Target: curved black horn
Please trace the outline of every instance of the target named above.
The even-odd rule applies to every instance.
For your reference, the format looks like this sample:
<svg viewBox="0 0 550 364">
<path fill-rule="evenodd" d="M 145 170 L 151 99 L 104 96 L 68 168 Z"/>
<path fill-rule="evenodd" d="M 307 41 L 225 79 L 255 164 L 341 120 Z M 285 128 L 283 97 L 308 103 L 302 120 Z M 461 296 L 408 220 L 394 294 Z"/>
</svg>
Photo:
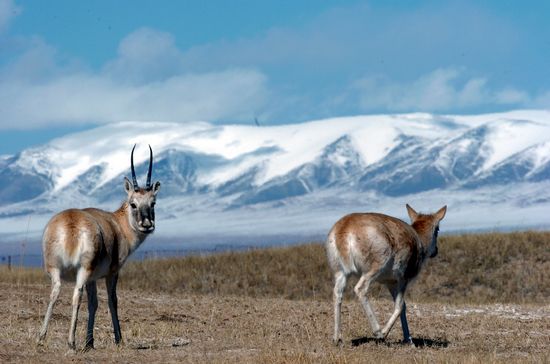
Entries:
<svg viewBox="0 0 550 364">
<path fill-rule="evenodd" d="M 136 146 L 136 144 L 135 144 L 132 150 L 131 155 L 131 167 L 132 179 L 134 191 L 137 191 L 139 188 L 136 177 L 134 166 L 133 158 L 134 150 Z"/>
<path fill-rule="evenodd" d="M 153 157 L 153 153 L 150 145 L 149 144 L 150 154 L 150 158 L 148 171 L 146 183 L 146 189 L 151 189 L 151 181 L 152 169 Z"/>
</svg>

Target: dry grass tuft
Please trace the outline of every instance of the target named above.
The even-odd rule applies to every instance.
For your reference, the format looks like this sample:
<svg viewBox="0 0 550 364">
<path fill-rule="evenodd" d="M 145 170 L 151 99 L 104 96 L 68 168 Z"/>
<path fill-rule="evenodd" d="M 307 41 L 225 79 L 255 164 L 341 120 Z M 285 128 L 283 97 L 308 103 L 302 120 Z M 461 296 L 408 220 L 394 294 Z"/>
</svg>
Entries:
<svg viewBox="0 0 550 364">
<path fill-rule="evenodd" d="M 361 305 L 355 300 L 345 302 L 343 308 L 343 324 L 344 344 L 340 347 L 333 346 L 330 338 L 332 330 L 332 305 L 330 300 L 289 300 L 281 298 L 261 298 L 175 293 L 171 294 L 123 290 L 119 291 L 119 313 L 124 341 L 121 346 L 115 346 L 107 307 L 105 290 L 100 289 L 95 332 L 95 350 L 67 356 L 67 333 L 70 321 L 72 289 L 66 286 L 62 288 L 44 347 L 34 345 L 47 303 L 50 288 L 46 286 L 17 287 L 4 285 L 0 291 L 0 301 L 9 303 L 0 306 L 0 319 L 3 325 L 0 331 L 0 362 L 32 363 L 86 362 L 101 363 L 370 363 L 509 363 L 524 362 L 541 363 L 550 360 L 548 348 L 550 337 L 550 310 L 547 306 L 517 305 L 442 305 L 438 303 L 417 303 L 409 305 L 409 322 L 415 341 L 427 343 L 414 348 L 402 344 L 399 323 L 394 327 L 385 343 L 377 344 L 373 339 Z M 86 300 L 84 298 L 77 330 L 77 348 L 83 348 L 86 331 Z M 392 307 L 388 300 L 373 300 L 373 307 L 381 319 L 389 316 Z M 187 342 L 186 346 L 173 346 L 174 342 Z"/>
<path fill-rule="evenodd" d="M 434 302 L 454 302 L 489 303 L 496 302 L 541 303 L 550 300 L 550 232 L 528 232 L 473 234 L 440 237 L 440 254 L 429 262 L 409 291 L 410 299 Z M 283 297 L 293 299 L 305 299 L 319 297 L 330 298 L 332 294 L 332 276 L 327 265 L 324 247 L 320 242 L 292 247 L 275 248 L 201 256 L 146 261 L 131 263 L 123 270 L 121 283 L 124 287 L 156 291 L 196 293 L 204 294 L 243 295 L 254 297 Z M 389 295 L 376 285 L 373 291 L 374 295 Z"/>
<path fill-rule="evenodd" d="M 0 307 L 0 320 L 3 324 L 0 334 L 0 362 L 141 362 L 286 363 L 438 362 L 453 363 L 529 363 L 549 362 L 550 314 L 548 303 L 550 296 L 550 232 L 525 232 L 506 234 L 480 234 L 442 237 L 440 244 L 440 255 L 427 267 L 409 293 L 408 319 L 417 348 L 401 344 L 401 330 L 397 322 L 384 344 L 374 342 L 361 306 L 355 299 L 344 302 L 342 319 L 345 344 L 341 347 L 331 346 L 332 318 L 332 281 L 322 244 L 317 243 L 291 247 L 130 263 L 123 269 L 119 293 L 119 313 L 124 341 L 120 347 L 114 345 L 110 317 L 107 309 L 105 289 L 99 289 L 99 304 L 95 332 L 96 350 L 65 356 L 71 308 L 72 286 L 63 284 L 44 348 L 34 345 L 49 297 L 49 282 L 43 270 L 0 267 Z M 392 306 L 385 291 L 382 298 L 374 289 L 372 304 L 381 322 L 391 314 Z M 86 330 L 86 298 L 83 299 L 77 333 L 77 346 L 82 348 Z"/>
<path fill-rule="evenodd" d="M 332 277 L 327 268 L 324 253 L 319 244 L 307 244 L 292 247 L 251 250 L 247 252 L 229 252 L 220 254 L 144 261 L 131 263 L 123 271 L 120 284 L 127 288 L 134 287 L 138 289 L 169 292 L 178 291 L 203 294 L 242 295 L 254 297 L 273 297 L 280 296 L 293 299 L 307 297 L 315 297 L 320 293 L 324 296 Z M 159 274 L 147 275 L 151 271 Z"/>
<path fill-rule="evenodd" d="M 0 283 L 7 283 L 17 285 L 28 285 L 45 284 L 49 284 L 50 281 L 46 274 L 42 269 L 37 268 L 17 267 L 19 266 L 9 268 L 4 265 L 0 265 Z"/>
<path fill-rule="evenodd" d="M 529 231 L 527 232 L 476 234 L 442 237 L 439 243 L 440 253 L 434 261 L 429 263 L 411 292 L 414 298 L 443 302 L 491 303 L 498 302 L 533 303 L 545 303 L 550 299 L 550 232 L 539 232 Z"/>
<path fill-rule="evenodd" d="M 289 299 L 332 298 L 332 276 L 327 265 L 324 247 L 320 242 L 296 246 L 253 250 L 245 252 L 232 252 L 210 255 L 151 260 L 129 263 L 123 268 L 119 282 L 121 289 L 133 289 L 155 292 L 232 295 L 254 297 L 283 297 Z M 544 303 L 550 301 L 550 232 L 529 232 L 470 234 L 441 237 L 439 243 L 439 255 L 428 263 L 408 292 L 409 300 L 429 302 L 468 303 Z M 0 282 L 16 284 L 43 284 L 49 282 L 41 269 L 15 268 L 9 272 L 3 265 L 0 269 Z M 372 296 L 390 296 L 379 286 L 374 286 Z M 352 289 L 348 289 L 347 293 L 350 298 Z"/>
</svg>

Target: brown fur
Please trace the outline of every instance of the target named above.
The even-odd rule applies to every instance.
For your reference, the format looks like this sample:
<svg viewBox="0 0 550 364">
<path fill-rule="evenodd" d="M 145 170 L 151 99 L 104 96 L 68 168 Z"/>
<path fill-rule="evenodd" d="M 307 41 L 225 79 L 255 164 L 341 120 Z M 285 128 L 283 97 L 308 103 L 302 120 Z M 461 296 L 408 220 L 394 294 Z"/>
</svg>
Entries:
<svg viewBox="0 0 550 364">
<path fill-rule="evenodd" d="M 408 283 L 417 276 L 427 255 L 433 256 L 437 255 L 436 232 L 439 222 L 445 216 L 446 206 L 433 215 L 419 214 L 407 205 L 407 210 L 411 219 L 412 225 L 393 217 L 377 213 L 354 213 L 343 217 L 334 225 L 329 234 L 326 245 L 329 264 L 335 274 L 335 342 L 340 341 L 340 310 L 342 295 L 348 275 L 357 275 L 361 277 L 354 290 L 362 302 L 376 336 L 382 338 L 387 335 L 397 316 L 402 313 L 402 321 L 405 340 L 410 341 L 405 315 L 401 310 L 404 305 L 403 296 Z M 396 306 L 393 314 L 385 327 L 381 331 L 367 298 L 368 287 L 372 281 L 379 281 L 386 284 L 396 299 Z"/>
<path fill-rule="evenodd" d="M 424 245 L 420 236 L 424 235 L 424 230 L 418 232 L 417 228 L 425 229 L 424 222 L 420 222 L 417 226 L 412 226 L 399 219 L 390 216 L 377 213 L 354 213 L 346 216 L 339 220 L 331 230 L 331 234 L 334 234 L 336 246 L 340 255 L 346 264 L 350 264 L 350 256 L 348 238 L 350 234 L 356 237 L 362 260 L 369 262 L 369 270 L 376 270 L 380 268 L 385 261 L 384 256 L 391 255 L 395 255 L 396 252 L 400 252 L 400 258 L 411 262 L 406 271 L 409 279 L 417 274 L 419 270 L 421 261 L 425 255 Z M 384 252 L 387 254 L 380 254 L 373 245 L 369 244 L 368 239 L 363 233 L 368 227 L 377 229 L 378 233 L 383 236 L 388 243 L 389 251 Z"/>
<path fill-rule="evenodd" d="M 426 247 L 429 245 L 433 230 L 437 223 L 436 219 L 431 215 L 425 215 L 421 214 L 423 215 L 419 215 L 412 225 L 412 227 L 415 231 L 420 239 L 424 247 Z"/>
<path fill-rule="evenodd" d="M 71 326 L 68 343 L 71 350 L 75 350 L 75 339 L 76 325 L 82 293 L 85 286 L 87 291 L 89 316 L 86 346 L 93 347 L 93 330 L 97 300 L 96 280 L 105 277 L 107 285 L 109 307 L 112 317 L 116 343 L 120 343 L 121 335 L 117 311 L 116 287 L 118 279 L 118 272 L 129 256 L 155 228 L 154 213 L 154 205 L 160 186 L 158 182 L 146 189 L 135 187 L 126 177 L 124 185 L 128 198 L 116 212 L 109 212 L 95 208 L 77 209 L 68 209 L 54 216 L 46 226 L 43 236 L 44 267 L 52 279 L 52 290 L 48 307 L 39 337 L 39 343 L 45 338 L 53 307 L 59 294 L 60 280 L 76 280 L 73 296 Z"/>
</svg>

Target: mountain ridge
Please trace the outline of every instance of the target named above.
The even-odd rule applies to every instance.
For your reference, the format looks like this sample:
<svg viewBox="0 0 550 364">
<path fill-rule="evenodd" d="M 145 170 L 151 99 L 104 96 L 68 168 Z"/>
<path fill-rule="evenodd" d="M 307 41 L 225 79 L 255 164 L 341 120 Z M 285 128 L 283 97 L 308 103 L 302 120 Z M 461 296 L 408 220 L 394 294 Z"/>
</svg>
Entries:
<svg viewBox="0 0 550 364">
<path fill-rule="evenodd" d="M 497 201 L 525 208 L 548 203 L 548 194 L 536 197 L 529 194 L 545 191 L 540 187 L 550 181 L 550 110 L 520 110 L 506 113 L 466 116 L 415 114 L 354 116 L 275 126 L 217 125 L 201 122 L 183 124 L 158 122 L 144 123 L 122 122 L 68 135 L 0 159 L 0 177 L 5 183 L 0 186 L 0 218 L 12 218 L 28 214 L 47 215 L 64 208 L 81 207 L 85 204 L 108 208 L 123 198 L 122 177 L 129 175 L 129 154 L 134 143 L 139 144 L 134 157 L 139 182 L 143 181 L 148 161 L 147 143 L 152 145 L 155 156 L 153 179 L 162 182 L 158 216 L 182 222 L 187 213 L 207 220 L 213 212 L 251 219 L 256 210 L 272 217 L 302 198 L 314 214 L 322 214 L 326 209 L 339 210 L 328 204 L 341 204 L 342 210 L 366 196 L 374 196 L 371 206 L 384 206 L 384 201 L 415 200 L 416 196 L 455 195 L 467 199 L 469 195 L 483 196 L 490 203 L 487 193 L 499 185 L 524 191 L 529 198 L 510 194 L 510 201 Z M 295 219 L 307 221 L 307 211 L 296 212 Z M 340 201 L 330 196 L 331 192 L 347 197 Z"/>
</svg>

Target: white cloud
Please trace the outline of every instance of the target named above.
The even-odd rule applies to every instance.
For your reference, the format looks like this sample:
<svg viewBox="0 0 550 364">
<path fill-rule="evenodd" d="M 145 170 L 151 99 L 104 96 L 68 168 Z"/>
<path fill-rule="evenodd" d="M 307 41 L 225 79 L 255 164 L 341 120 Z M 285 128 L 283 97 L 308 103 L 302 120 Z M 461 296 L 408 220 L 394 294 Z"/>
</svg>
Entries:
<svg viewBox="0 0 550 364">
<path fill-rule="evenodd" d="M 175 46 L 175 40 L 172 34 L 148 28 L 142 28 L 133 32 L 123 39 L 119 45 L 117 58 L 107 63 L 104 68 L 103 72 L 113 78 L 122 81 L 136 84 L 162 80 L 175 75 L 183 73 L 185 70 L 183 66 L 183 53 Z"/>
<path fill-rule="evenodd" d="M 504 62 L 509 54 L 521 44 L 514 24 L 480 7 L 468 3 L 454 2 L 434 6 L 422 5 L 408 7 L 388 6 L 374 2 L 361 2 L 349 6 L 333 7 L 313 18 L 292 26 L 274 26 L 252 37 L 222 40 L 195 46 L 184 52 L 187 66 L 199 69 L 227 64 L 237 66 L 260 65 L 264 67 L 279 67 L 283 66 L 302 67 L 304 72 L 312 70 L 336 70 L 345 75 L 348 69 L 354 72 L 368 70 L 379 72 L 399 73 L 405 70 L 429 70 L 455 63 L 457 59 L 468 66 L 479 63 L 479 59 Z"/>
<path fill-rule="evenodd" d="M 518 90 L 513 88 L 506 88 L 495 93 L 495 102 L 502 104 L 528 104 L 531 102 L 529 94 L 527 92 Z"/>
<path fill-rule="evenodd" d="M 0 33 L 7 29 L 12 19 L 18 15 L 22 10 L 15 4 L 13 0 L 0 0 Z"/>
<path fill-rule="evenodd" d="M 465 109 L 496 104 L 514 106 L 524 106 L 530 99 L 527 93 L 510 87 L 500 90 L 492 89 L 486 77 L 465 78 L 465 71 L 455 68 L 437 69 L 410 82 L 395 82 L 384 77 L 366 77 L 355 82 L 347 96 L 352 98 L 356 95 L 360 108 L 364 110 L 417 111 L 439 112 L 460 109 Z"/>
<path fill-rule="evenodd" d="M 234 39 L 226 39 L 192 47 L 183 52 L 183 62 L 188 69 L 202 70 L 229 65 L 236 67 L 257 66 L 272 76 L 269 83 L 277 95 L 264 114 L 274 119 L 289 118 L 306 119 L 348 113 L 390 111 L 476 112 L 497 109 L 529 106 L 533 97 L 527 91 L 514 86 L 519 80 L 510 69 L 526 69 L 524 62 L 517 54 L 532 54 L 525 41 L 533 36 L 515 22 L 475 2 L 454 2 L 398 7 L 374 2 L 360 3 L 350 6 L 333 8 L 298 25 L 273 27 L 251 37 Z M 533 81 L 534 70 L 530 69 L 529 74 L 520 81 L 532 90 L 532 84 L 549 84 L 544 78 Z M 357 79 L 357 75 L 366 75 L 348 91 L 349 80 Z"/>
<path fill-rule="evenodd" d="M 116 55 L 97 70 L 92 70 L 80 61 L 60 56 L 56 49 L 37 37 L 17 37 L 17 49 L 7 49 L 13 42 L 0 43 L 3 58 L 0 69 L 0 129 L 42 127 L 53 124 L 105 123 L 123 120 L 162 120 L 183 121 L 194 119 L 217 121 L 252 120 L 255 115 L 278 122 L 287 122 L 348 113 L 417 111 L 450 112 L 479 111 L 475 108 L 549 106 L 549 93 L 536 95 L 514 87 L 496 86 L 491 81 L 491 72 L 478 64 L 510 68 L 524 42 L 514 25 L 476 7 L 453 2 L 454 5 L 422 6 L 409 10 L 391 10 L 383 6 L 359 5 L 333 9 L 293 27 L 273 27 L 253 37 L 221 40 L 180 50 L 172 34 L 149 28 L 138 29 L 121 40 Z M 0 34 L 18 11 L 12 0 L 0 0 Z M 500 84 L 507 84 L 502 70 L 493 73 L 500 75 Z M 365 76 L 347 86 L 358 75 Z M 477 73 L 472 77 L 466 70 Z"/>
<path fill-rule="evenodd" d="M 71 72 L 71 67 L 59 67 L 59 59 L 55 48 L 49 45 L 39 38 L 30 38 L 19 42 L 18 46 L 19 52 L 13 51 L 13 60 L 0 69 L 0 83 L 21 82 L 39 82 L 54 77 L 59 74 Z"/>
<path fill-rule="evenodd" d="M 59 125 L 70 125 L 88 123 L 106 123 L 124 120 L 146 121 L 151 120 L 163 120 L 180 122 L 192 120 L 205 120 L 214 121 L 252 119 L 265 102 L 268 93 L 266 76 L 257 70 L 249 68 L 229 68 L 214 72 L 190 73 L 181 66 L 181 52 L 176 48 L 171 34 L 141 28 L 121 41 L 117 57 L 106 64 L 100 72 L 93 72 L 72 61 L 66 62 L 60 61 L 55 49 L 39 40 L 29 41 L 26 49 L 17 59 L 0 70 L 0 129 L 21 129 Z"/>
<path fill-rule="evenodd" d="M 533 100 L 532 105 L 533 107 L 550 109 L 550 91 L 547 91 L 540 94 Z"/>
<path fill-rule="evenodd" d="M 120 84 L 107 77 L 93 75 L 79 74 L 63 76 L 47 82 L 37 84 L 23 83 L 0 84 L 0 111 L 2 116 L 0 129 L 42 127 L 54 124 L 105 123 L 124 120 L 146 121 L 157 120 L 178 121 L 247 118 L 252 119 L 257 107 L 262 103 L 266 96 L 265 78 L 261 73 L 251 70 L 240 70 L 236 69 L 213 73 L 175 76 L 161 82 L 154 82 L 136 86 Z"/>
</svg>

